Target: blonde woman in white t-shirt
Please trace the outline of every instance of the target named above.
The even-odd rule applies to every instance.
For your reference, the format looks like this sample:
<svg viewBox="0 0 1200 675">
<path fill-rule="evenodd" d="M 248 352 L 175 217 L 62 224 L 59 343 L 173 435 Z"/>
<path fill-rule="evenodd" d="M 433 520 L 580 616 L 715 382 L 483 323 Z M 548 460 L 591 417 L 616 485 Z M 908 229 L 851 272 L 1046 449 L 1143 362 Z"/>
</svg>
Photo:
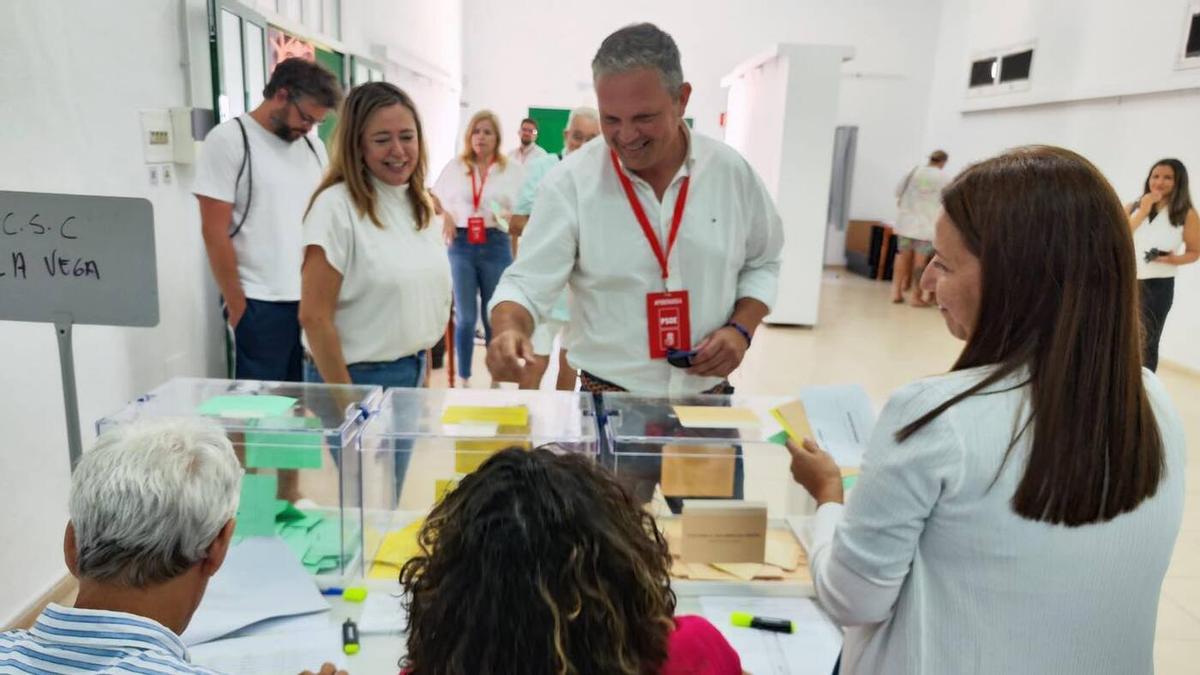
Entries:
<svg viewBox="0 0 1200 675">
<path fill-rule="evenodd" d="M 305 248 L 299 315 L 306 352 L 305 380 L 311 382 L 369 384 L 391 387 L 419 387 L 423 381 L 427 350 L 437 342 L 448 324 L 451 301 L 451 273 L 439 227 L 432 226 L 438 205 L 425 186 L 427 156 L 420 118 L 410 97 L 392 84 L 374 81 L 354 88 L 343 103 L 335 133 L 329 170 L 312 198 L 303 223 Z M 396 473 L 399 486 L 407 463 L 407 453 L 398 453 Z"/>
<path fill-rule="evenodd" d="M 507 223 L 524 178 L 524 169 L 502 152 L 500 123 L 496 114 L 488 110 L 480 110 L 473 115 L 465 128 L 460 155 L 447 164 L 431 188 L 444 206 L 443 231 L 447 242 L 454 286 L 455 332 L 454 337 L 460 387 L 470 388 L 477 321 L 482 321 L 486 344 L 493 336 L 487 311 L 480 315 L 479 308 L 487 308 L 503 273 L 513 261 L 513 251 Z"/>
</svg>

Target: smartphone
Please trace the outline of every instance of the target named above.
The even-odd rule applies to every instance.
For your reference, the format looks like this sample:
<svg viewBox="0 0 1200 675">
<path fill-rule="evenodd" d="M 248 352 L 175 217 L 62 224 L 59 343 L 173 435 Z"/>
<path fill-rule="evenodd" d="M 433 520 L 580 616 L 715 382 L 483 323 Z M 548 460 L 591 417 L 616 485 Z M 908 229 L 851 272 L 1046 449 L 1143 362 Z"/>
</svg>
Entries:
<svg viewBox="0 0 1200 675">
<path fill-rule="evenodd" d="M 667 360 L 670 365 L 681 368 L 690 368 L 693 364 L 693 360 L 698 352 L 686 350 L 667 349 Z"/>
</svg>

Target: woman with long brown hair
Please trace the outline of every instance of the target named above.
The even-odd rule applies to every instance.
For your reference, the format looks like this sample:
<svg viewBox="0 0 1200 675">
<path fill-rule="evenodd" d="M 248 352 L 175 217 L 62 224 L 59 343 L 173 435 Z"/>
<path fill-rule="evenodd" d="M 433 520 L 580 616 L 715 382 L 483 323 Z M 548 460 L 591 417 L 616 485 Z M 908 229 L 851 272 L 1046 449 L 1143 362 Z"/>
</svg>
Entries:
<svg viewBox="0 0 1200 675">
<path fill-rule="evenodd" d="M 1200 257 L 1200 218 L 1192 204 L 1187 170 L 1180 160 L 1169 158 L 1155 162 L 1144 183 L 1143 196 L 1128 207 L 1130 226 L 1133 232 L 1145 334 L 1144 349 L 1144 365 L 1152 371 L 1157 369 L 1160 340 L 1167 316 L 1173 303 L 1175 282 L 1178 267 L 1196 262 Z"/>
<path fill-rule="evenodd" d="M 531 451 L 508 449 L 497 454 L 464 479 L 433 508 L 418 537 L 422 553 L 405 564 L 400 574 L 408 608 L 406 675 L 473 675 L 515 673 L 526 675 L 743 675 L 739 657 L 717 629 L 700 616 L 674 616 L 676 600 L 668 579 L 672 556 L 654 520 L 613 477 L 588 458 L 541 448 Z"/>
<path fill-rule="evenodd" d="M 1158 378 L 1142 368 L 1137 286 L 1132 241 L 1124 211 L 1111 186 L 1088 160 L 1064 149 L 1037 146 L 1016 149 L 968 168 L 946 188 L 934 238 L 935 256 L 920 283 L 935 294 L 950 333 L 967 342 L 950 373 L 914 382 L 893 395 L 877 423 L 857 484 L 844 510 L 841 475 L 830 457 L 810 441 L 793 448 L 792 474 L 819 502 L 810 559 L 817 596 L 836 621 L 847 627 L 842 673 L 945 673 L 1152 673 L 1154 630 L 1160 590 L 1183 513 L 1185 448 L 1181 421 Z"/>
<path fill-rule="evenodd" d="M 306 349 L 305 380 L 310 382 L 372 384 L 387 387 L 417 387 L 423 383 L 426 350 L 438 341 L 449 318 L 451 298 L 450 272 L 439 230 L 434 224 L 437 203 L 425 187 L 427 157 L 420 116 L 408 95 L 390 83 L 374 82 L 355 87 L 344 101 L 338 118 L 328 172 L 311 199 L 303 224 L 305 248 L 299 314 Z M 396 487 L 401 487 L 409 453 L 395 452 Z"/>
</svg>

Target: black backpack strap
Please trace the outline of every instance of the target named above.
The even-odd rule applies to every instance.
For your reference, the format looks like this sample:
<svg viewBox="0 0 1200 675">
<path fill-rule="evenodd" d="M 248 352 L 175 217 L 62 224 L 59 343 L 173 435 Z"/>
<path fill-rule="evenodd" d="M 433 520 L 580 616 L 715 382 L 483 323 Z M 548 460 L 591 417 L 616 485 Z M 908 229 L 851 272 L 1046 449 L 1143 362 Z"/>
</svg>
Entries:
<svg viewBox="0 0 1200 675">
<path fill-rule="evenodd" d="M 238 116 L 233 119 L 237 124 L 241 133 L 243 146 L 243 159 L 235 180 L 235 201 L 237 188 L 244 173 L 247 177 L 248 189 L 246 205 L 241 219 L 229 233 L 230 238 L 236 236 L 242 228 L 249 213 L 253 194 L 253 182 L 252 161 L 248 136 L 244 124 Z M 319 167 L 323 168 L 323 164 L 311 140 L 305 135 L 303 139 L 315 158 Z"/>
<path fill-rule="evenodd" d="M 238 234 L 242 228 L 248 215 L 250 209 L 253 191 L 252 162 L 247 133 L 241 118 L 235 117 L 234 119 L 240 130 L 243 144 L 244 156 L 235 180 L 235 193 L 234 198 L 236 202 L 237 187 L 240 183 L 243 173 L 247 175 L 248 185 L 247 202 L 241 219 L 229 233 L 230 239 Z"/>
<path fill-rule="evenodd" d="M 306 144 L 309 148 L 317 162 L 319 167 L 324 168 L 320 158 L 312 142 L 308 136 L 304 135 L 302 137 Z"/>
</svg>

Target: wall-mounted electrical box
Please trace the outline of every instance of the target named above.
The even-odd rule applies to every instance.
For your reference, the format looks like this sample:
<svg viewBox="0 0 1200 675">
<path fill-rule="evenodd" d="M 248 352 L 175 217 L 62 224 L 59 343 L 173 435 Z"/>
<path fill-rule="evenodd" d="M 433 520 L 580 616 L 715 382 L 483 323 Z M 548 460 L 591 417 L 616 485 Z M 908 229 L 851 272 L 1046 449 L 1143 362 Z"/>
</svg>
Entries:
<svg viewBox="0 0 1200 675">
<path fill-rule="evenodd" d="M 174 151 L 173 134 L 170 115 L 167 110 L 140 110 L 144 159 L 147 164 L 155 164 L 174 161 Z"/>
</svg>

